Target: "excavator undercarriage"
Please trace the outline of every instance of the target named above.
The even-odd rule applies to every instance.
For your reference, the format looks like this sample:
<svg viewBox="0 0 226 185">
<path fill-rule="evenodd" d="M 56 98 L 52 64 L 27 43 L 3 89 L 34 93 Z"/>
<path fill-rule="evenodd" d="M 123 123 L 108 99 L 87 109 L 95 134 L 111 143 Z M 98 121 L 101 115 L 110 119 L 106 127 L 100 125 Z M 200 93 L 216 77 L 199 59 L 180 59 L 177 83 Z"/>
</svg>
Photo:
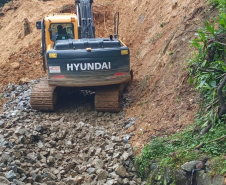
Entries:
<svg viewBox="0 0 226 185">
<path fill-rule="evenodd" d="M 95 110 L 99 111 L 110 112 L 116 112 L 120 111 L 120 96 L 126 84 L 124 82 L 123 84 L 111 85 L 112 86 L 95 87 L 95 98 L 95 102 L 94 107 L 95 105 Z M 42 79 L 39 83 L 35 85 L 31 93 L 30 100 L 31 105 L 33 109 L 40 110 L 50 110 L 48 111 L 55 110 L 55 109 L 57 105 L 57 90 L 56 86 L 50 86 L 48 83 L 47 79 Z"/>
</svg>

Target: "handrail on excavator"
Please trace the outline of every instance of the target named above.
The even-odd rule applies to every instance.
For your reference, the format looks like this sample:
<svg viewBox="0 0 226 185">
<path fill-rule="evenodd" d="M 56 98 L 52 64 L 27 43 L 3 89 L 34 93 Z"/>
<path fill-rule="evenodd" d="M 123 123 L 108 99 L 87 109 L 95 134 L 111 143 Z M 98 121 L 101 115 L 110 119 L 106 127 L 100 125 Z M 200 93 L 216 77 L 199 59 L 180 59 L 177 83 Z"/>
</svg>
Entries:
<svg viewBox="0 0 226 185">
<path fill-rule="evenodd" d="M 114 38 L 117 39 L 118 38 L 118 34 L 119 20 L 119 12 L 115 12 L 114 17 Z"/>
</svg>

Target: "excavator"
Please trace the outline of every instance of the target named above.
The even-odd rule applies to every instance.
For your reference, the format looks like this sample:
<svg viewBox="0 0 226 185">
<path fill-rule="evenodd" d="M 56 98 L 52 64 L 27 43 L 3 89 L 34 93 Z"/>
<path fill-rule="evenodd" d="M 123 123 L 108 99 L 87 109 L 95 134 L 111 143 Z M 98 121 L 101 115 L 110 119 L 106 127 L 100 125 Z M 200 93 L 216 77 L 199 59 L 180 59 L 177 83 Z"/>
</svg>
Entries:
<svg viewBox="0 0 226 185">
<path fill-rule="evenodd" d="M 41 30 L 42 38 L 42 46 L 43 70 L 47 72 L 47 78 L 42 79 L 39 83 L 34 86 L 31 93 L 30 102 L 32 108 L 38 110 L 53 110 L 56 108 L 57 100 L 57 87 L 73 87 L 80 90 L 90 90 L 95 92 L 95 110 L 99 111 L 116 112 L 120 111 L 120 96 L 125 86 L 132 78 L 132 73 L 130 69 L 130 52 L 128 47 L 118 38 L 119 16 L 119 12 L 114 13 L 114 34 L 109 36 L 109 38 L 95 38 L 95 30 L 93 14 L 93 0 L 75 0 L 76 14 L 68 13 L 55 14 L 47 16 L 40 21 L 36 21 L 36 28 Z"/>
</svg>

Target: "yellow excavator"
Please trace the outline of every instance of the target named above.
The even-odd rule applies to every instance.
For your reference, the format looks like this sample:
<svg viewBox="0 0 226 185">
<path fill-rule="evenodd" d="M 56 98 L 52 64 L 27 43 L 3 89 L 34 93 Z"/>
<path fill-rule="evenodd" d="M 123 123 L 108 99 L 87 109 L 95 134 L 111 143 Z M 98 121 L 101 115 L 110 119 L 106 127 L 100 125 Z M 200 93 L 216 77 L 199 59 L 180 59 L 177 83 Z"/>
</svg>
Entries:
<svg viewBox="0 0 226 185">
<path fill-rule="evenodd" d="M 116 112 L 120 110 L 120 95 L 126 84 L 131 80 L 132 76 L 130 69 L 130 53 L 129 49 L 122 41 L 118 39 L 119 13 L 117 11 L 114 16 L 114 35 L 112 35 L 108 38 L 95 38 L 95 28 L 93 20 L 93 0 L 75 0 L 76 10 L 76 14 L 70 14 L 66 13 L 62 14 L 55 14 L 47 16 L 40 21 L 36 21 L 36 27 L 41 30 L 42 36 L 42 47 L 43 67 L 44 71 L 47 71 L 47 79 L 43 79 L 39 83 L 35 85 L 31 93 L 30 103 L 33 109 L 40 110 L 54 110 L 57 102 L 57 87 L 75 87 L 82 90 L 91 90 L 95 92 L 95 109 L 98 111 L 107 111 Z"/>
</svg>

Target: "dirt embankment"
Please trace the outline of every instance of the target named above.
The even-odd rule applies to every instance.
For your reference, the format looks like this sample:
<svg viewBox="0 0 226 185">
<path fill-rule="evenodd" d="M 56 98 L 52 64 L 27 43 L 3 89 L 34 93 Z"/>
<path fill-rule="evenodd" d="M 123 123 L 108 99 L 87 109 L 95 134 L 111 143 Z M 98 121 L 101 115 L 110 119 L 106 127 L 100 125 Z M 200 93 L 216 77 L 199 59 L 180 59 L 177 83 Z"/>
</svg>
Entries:
<svg viewBox="0 0 226 185">
<path fill-rule="evenodd" d="M 124 1 L 118 0 L 113 1 L 107 0 L 96 0 L 94 3 L 94 15 L 97 37 L 107 37 L 113 33 L 113 15 L 115 11 L 120 11 L 120 27 L 119 31 L 120 37 L 131 49 L 131 67 L 134 73 L 134 80 L 128 87 L 124 100 L 126 105 L 124 110 L 128 118 L 135 117 L 135 123 L 127 132 L 133 132 L 135 135 L 132 139 L 134 147 L 140 147 L 148 141 L 151 136 L 169 134 L 177 132 L 193 121 L 198 108 L 197 96 L 192 88 L 188 85 L 187 81 L 188 75 L 185 69 L 190 50 L 188 41 L 194 37 L 194 32 L 202 23 L 202 18 L 209 15 L 205 8 L 205 2 L 198 0 L 182 0 L 178 1 L 168 0 L 159 1 L 155 0 L 150 1 L 146 0 L 139 1 L 139 0 Z M 0 35 L 1 39 L 0 58 L 0 68 L 1 80 L 0 85 L 5 85 L 8 83 L 19 83 L 22 78 L 35 79 L 45 74 L 42 71 L 42 63 L 40 53 L 40 35 L 39 31 L 35 29 L 35 22 L 47 14 L 61 11 L 66 7 L 65 5 L 75 3 L 71 0 L 58 0 L 45 2 L 36 0 L 32 1 L 24 0 L 13 1 L 13 4 L 5 6 L 2 10 L 3 14 L 0 18 L 1 24 Z M 28 20 L 30 33 L 26 35 L 24 31 L 24 19 Z"/>
</svg>

